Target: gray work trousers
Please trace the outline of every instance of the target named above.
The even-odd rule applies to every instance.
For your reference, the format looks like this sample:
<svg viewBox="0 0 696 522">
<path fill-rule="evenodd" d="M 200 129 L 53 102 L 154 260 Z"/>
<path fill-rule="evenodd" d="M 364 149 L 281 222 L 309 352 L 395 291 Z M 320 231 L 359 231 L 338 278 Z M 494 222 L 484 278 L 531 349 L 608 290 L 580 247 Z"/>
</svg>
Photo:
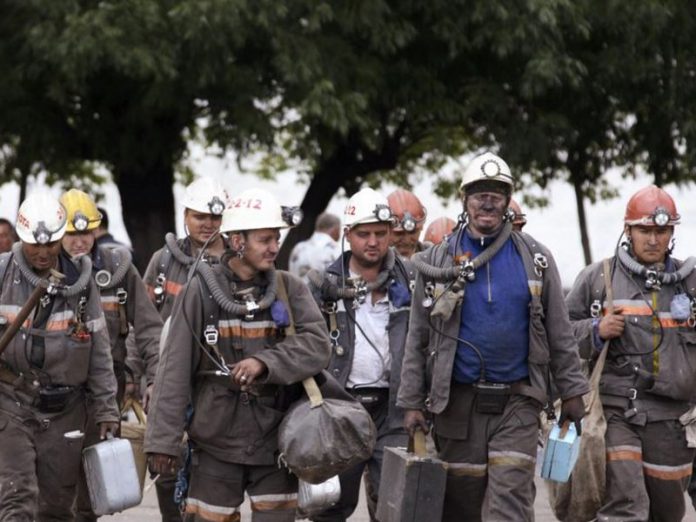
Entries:
<svg viewBox="0 0 696 522">
<path fill-rule="evenodd" d="M 221 461 L 202 450 L 194 450 L 191 457 L 190 486 L 184 512 L 184 520 L 188 522 L 240 522 L 239 507 L 244 500 L 245 490 L 250 498 L 253 522 L 294 522 L 297 505 L 297 478 L 284 468 L 279 469 L 277 465 L 260 466 L 237 464 Z"/>
<path fill-rule="evenodd" d="M 607 454 L 605 499 L 598 515 L 598 521 L 635 521 L 674 522 L 681 521 L 685 515 L 684 493 L 692 473 L 692 464 L 696 451 L 687 447 L 684 429 L 678 419 L 650 422 L 642 426 L 632 424 L 626 419 L 623 409 L 604 406 L 607 428 L 605 437 Z"/>
<path fill-rule="evenodd" d="M 59 414 L 45 415 L 31 407 L 19 405 L 10 398 L 0 395 L 0 521 L 24 522 L 73 521 L 72 509 L 75 496 L 81 458 L 82 440 L 63 437 L 66 432 L 84 430 L 86 415 L 84 398 L 80 397 Z"/>
<path fill-rule="evenodd" d="M 454 522 L 485 521 L 534 521 L 533 507 L 535 494 L 534 477 L 541 405 L 534 399 L 519 395 L 511 395 L 502 413 L 497 414 L 476 412 L 476 394 L 470 386 L 453 383 L 447 408 L 439 415 L 434 415 L 434 438 L 439 457 L 449 464 L 442 521 Z"/>
</svg>

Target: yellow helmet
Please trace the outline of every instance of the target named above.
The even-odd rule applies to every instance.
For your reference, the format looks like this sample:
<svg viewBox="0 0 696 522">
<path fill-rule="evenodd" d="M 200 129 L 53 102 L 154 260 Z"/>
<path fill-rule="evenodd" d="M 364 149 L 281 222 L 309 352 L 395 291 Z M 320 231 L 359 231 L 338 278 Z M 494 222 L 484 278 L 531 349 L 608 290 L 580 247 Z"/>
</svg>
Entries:
<svg viewBox="0 0 696 522">
<path fill-rule="evenodd" d="M 102 216 L 98 210 L 95 201 L 86 193 L 77 189 L 71 189 L 60 196 L 60 201 L 67 211 L 67 233 L 82 232 L 96 229 L 101 222 Z"/>
</svg>

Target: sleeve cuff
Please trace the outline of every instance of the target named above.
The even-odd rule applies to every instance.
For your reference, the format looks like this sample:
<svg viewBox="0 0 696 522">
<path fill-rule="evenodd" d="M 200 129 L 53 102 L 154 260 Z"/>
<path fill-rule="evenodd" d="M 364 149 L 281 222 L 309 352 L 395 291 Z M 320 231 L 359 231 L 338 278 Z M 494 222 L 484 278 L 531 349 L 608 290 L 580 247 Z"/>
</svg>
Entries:
<svg viewBox="0 0 696 522">
<path fill-rule="evenodd" d="M 598 352 L 601 351 L 604 345 L 604 340 L 600 337 L 599 332 L 599 328 L 600 318 L 594 318 L 592 321 L 592 333 L 594 349 Z"/>
</svg>

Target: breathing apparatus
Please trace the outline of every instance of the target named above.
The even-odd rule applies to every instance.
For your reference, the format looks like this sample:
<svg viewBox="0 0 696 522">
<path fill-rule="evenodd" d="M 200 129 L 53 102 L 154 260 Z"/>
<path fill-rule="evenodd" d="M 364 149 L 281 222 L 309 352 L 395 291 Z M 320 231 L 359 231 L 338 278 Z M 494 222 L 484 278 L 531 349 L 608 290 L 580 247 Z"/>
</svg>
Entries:
<svg viewBox="0 0 696 522">
<path fill-rule="evenodd" d="M 333 348 L 338 356 L 344 356 L 344 349 L 339 343 L 340 332 L 337 321 L 338 305 L 339 301 L 348 299 L 352 301 L 352 309 L 345 308 L 346 317 L 352 322 L 371 348 L 377 355 L 381 362 L 382 369 L 379 378 L 373 382 L 361 384 L 355 387 L 364 387 L 376 384 L 383 379 L 388 380 L 390 370 L 382 353 L 365 332 L 356 319 L 355 312 L 366 300 L 371 293 L 386 286 L 396 264 L 396 256 L 392 248 L 388 248 L 382 263 L 382 267 L 374 281 L 368 282 L 361 277 L 346 278 L 346 254 L 345 243 L 346 239 L 344 234 L 341 243 L 341 271 L 340 282 L 331 280 L 315 270 L 308 272 L 307 276 L 313 286 L 320 289 L 323 303 L 322 310 L 329 317 L 329 335 Z M 393 226 L 394 222 L 393 214 L 386 198 L 371 188 L 364 188 L 350 198 L 344 210 L 343 224 L 346 230 L 365 224 L 383 223 Z"/>
<path fill-rule="evenodd" d="M 297 207 L 281 207 L 273 195 L 264 190 L 250 189 L 242 193 L 232 201 L 229 208 L 224 212 L 220 229 L 220 233 L 240 233 L 250 230 L 269 228 L 287 228 L 301 222 L 301 213 Z M 212 236 L 202 247 L 191 268 L 191 274 L 199 274 L 207 287 L 214 302 L 223 310 L 236 316 L 241 316 L 246 320 L 252 320 L 257 313 L 271 307 L 277 298 L 277 282 L 275 269 L 262 272 L 266 285 L 263 297 L 257 302 L 251 293 L 245 293 L 243 304 L 228 297 L 226 291 L 222 288 L 213 268 L 207 263 L 200 263 L 205 247 L 216 236 Z M 197 343 L 203 352 L 217 369 L 211 373 L 217 376 L 230 377 L 229 367 L 217 348 L 219 334 L 216 323 L 206 325 L 203 335 L 207 345 L 215 354 L 214 356 L 200 341 L 198 333 L 194 331 L 183 307 L 184 319 Z M 225 254 L 220 263 L 227 262 L 229 254 Z M 186 285 L 183 300 L 190 286 Z"/>
<path fill-rule="evenodd" d="M 92 264 L 90 257 L 86 255 L 78 257 L 75 262 L 79 264 L 80 274 L 76 282 L 72 285 L 56 284 L 50 283 L 47 278 L 43 278 L 36 274 L 26 260 L 23 254 L 21 243 L 15 243 L 12 248 L 14 258 L 23 277 L 33 286 L 42 286 L 49 289 L 45 297 L 49 296 L 58 295 L 67 298 L 76 296 L 83 292 L 88 286 L 91 278 Z"/>
<path fill-rule="evenodd" d="M 489 398 L 508 393 L 508 389 L 498 388 L 498 384 L 485 383 L 485 362 L 480 350 L 470 342 L 455 336 L 450 335 L 435 326 L 433 319 L 438 318 L 443 321 L 447 321 L 464 298 L 467 283 L 474 281 L 476 276 L 475 271 L 486 264 L 496 255 L 512 235 L 515 212 L 508 208 L 503 215 L 503 227 L 490 245 L 474 259 L 463 258 L 451 266 L 445 267 L 431 265 L 420 256 L 415 256 L 411 260 L 415 268 L 422 276 L 425 282 L 422 306 L 428 311 L 427 318 L 430 328 L 445 337 L 469 347 L 478 357 L 481 368 L 480 379 L 476 386 L 481 388 L 480 392 Z M 509 167 L 502 159 L 492 153 L 487 152 L 473 159 L 463 173 L 460 188 L 461 194 L 465 197 L 470 194 L 471 185 L 482 181 L 487 183 L 494 181 L 503 184 L 511 192 L 513 181 Z M 457 260 L 457 251 L 460 247 L 462 237 L 468 224 L 468 216 L 465 208 L 459 218 L 454 239 L 454 259 Z M 539 253 L 534 256 L 535 269 L 539 277 L 549 263 L 543 254 Z M 446 283 L 446 288 L 439 295 L 435 295 L 435 283 Z"/>
<path fill-rule="evenodd" d="M 428 264 L 422 259 L 416 258 L 412 259 L 414 266 L 428 281 L 425 287 L 426 296 L 422 305 L 427 308 L 433 307 L 431 315 L 447 320 L 464 297 L 466 283 L 474 280 L 476 270 L 490 261 L 510 237 L 513 229 L 513 223 L 516 216 L 514 210 L 508 207 L 503 214 L 503 228 L 493 242 L 473 260 L 465 259 L 449 267 L 438 267 Z M 513 185 L 511 172 L 506 162 L 489 151 L 474 158 L 463 173 L 460 191 L 464 198 L 468 197 L 474 189 L 480 190 L 482 185 L 488 189 L 500 190 L 509 196 Z M 459 219 L 454 246 L 455 256 L 460 245 L 463 232 L 468 224 L 468 217 L 465 207 Z M 442 283 L 451 282 L 447 290 L 434 300 L 434 282 Z M 542 270 L 546 260 L 540 258 L 538 262 Z"/>
</svg>

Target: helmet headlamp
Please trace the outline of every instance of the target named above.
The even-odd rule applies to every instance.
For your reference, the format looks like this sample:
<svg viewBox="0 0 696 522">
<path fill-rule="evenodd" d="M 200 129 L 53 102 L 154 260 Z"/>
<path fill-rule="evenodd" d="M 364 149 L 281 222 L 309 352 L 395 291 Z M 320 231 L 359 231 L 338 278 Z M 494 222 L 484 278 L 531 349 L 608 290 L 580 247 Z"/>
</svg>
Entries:
<svg viewBox="0 0 696 522">
<path fill-rule="evenodd" d="M 86 231 L 89 224 L 89 219 L 82 213 L 78 211 L 74 215 L 72 222 L 73 226 L 77 231 L 81 232 Z"/>
<path fill-rule="evenodd" d="M 388 205 L 377 204 L 374 210 L 374 214 L 380 222 L 384 222 L 392 220 L 393 216 L 391 209 Z"/>
<path fill-rule="evenodd" d="M 208 202 L 208 208 L 210 209 L 210 213 L 217 216 L 223 215 L 222 214 L 225 209 L 225 204 L 221 199 L 215 196 Z"/>
<path fill-rule="evenodd" d="M 33 232 L 34 237 L 38 244 L 45 245 L 50 242 L 52 234 L 48 229 L 44 221 L 39 221 L 39 222 L 36 228 Z"/>
<path fill-rule="evenodd" d="M 661 227 L 668 225 L 670 220 L 670 216 L 667 210 L 662 207 L 658 207 L 652 217 L 654 224 Z"/>
<path fill-rule="evenodd" d="M 303 212 L 299 207 L 295 206 L 281 206 L 281 212 L 282 218 L 288 225 L 292 226 L 296 226 L 300 224 L 303 218 Z"/>
<path fill-rule="evenodd" d="M 427 212 L 425 208 L 421 206 L 422 210 L 422 218 L 418 219 L 412 214 L 408 211 L 405 211 L 402 218 L 400 219 L 396 216 L 396 228 L 400 228 L 409 233 L 415 231 L 419 225 L 425 221 L 427 216 Z"/>
</svg>

